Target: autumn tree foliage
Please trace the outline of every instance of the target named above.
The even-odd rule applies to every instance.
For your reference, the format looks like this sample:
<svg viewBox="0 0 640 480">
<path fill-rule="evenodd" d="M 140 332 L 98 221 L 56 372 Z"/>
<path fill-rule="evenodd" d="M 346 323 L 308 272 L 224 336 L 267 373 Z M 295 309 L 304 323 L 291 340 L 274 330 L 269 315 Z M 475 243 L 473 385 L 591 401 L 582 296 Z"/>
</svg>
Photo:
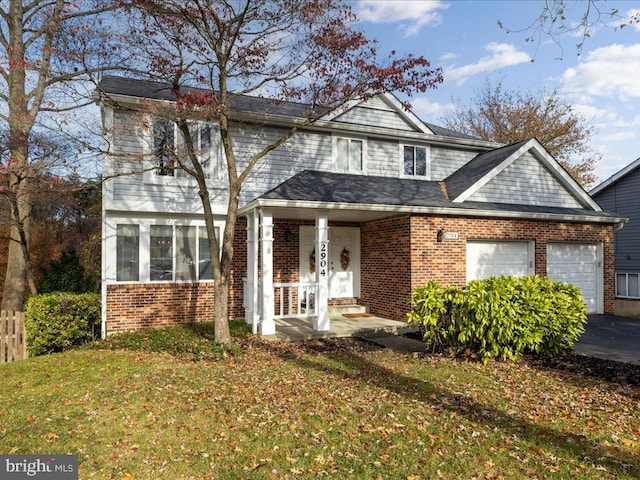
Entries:
<svg viewBox="0 0 640 480">
<path fill-rule="evenodd" d="M 543 90 L 534 93 L 505 89 L 501 82 L 493 84 L 487 81 L 469 105 L 457 104 L 455 110 L 443 118 L 447 127 L 455 131 L 500 143 L 509 144 L 534 137 L 540 141 L 545 147 L 579 184 L 586 188 L 595 181 L 594 169 L 601 156 L 591 149 L 589 142 L 594 131 L 583 116 L 574 110 L 571 104 L 563 100 L 556 89 L 550 92 Z"/>
<path fill-rule="evenodd" d="M 394 52 L 381 60 L 375 43 L 359 31 L 349 4 L 334 0 L 284 0 L 276 2 L 265 0 L 135 0 L 135 11 L 144 26 L 137 25 L 130 33 L 147 55 L 151 77 L 169 83 L 177 100 L 171 109 L 147 106 L 147 112 L 173 120 L 184 137 L 188 161 L 178 160 L 176 168 L 181 168 L 196 180 L 204 211 L 215 280 L 215 329 L 217 342 L 230 342 L 228 323 L 228 294 L 233 255 L 233 238 L 235 233 L 240 194 L 244 182 L 258 162 L 293 136 L 301 128 L 354 100 L 365 99 L 379 92 L 397 91 L 407 96 L 436 86 L 442 79 L 440 69 L 432 69 L 424 57 L 398 57 Z M 274 102 L 295 101 L 307 105 L 305 117 L 285 127 L 280 137 L 263 145 L 248 158 L 238 158 L 233 139 L 242 120 L 234 115 L 233 102 L 241 95 L 261 96 Z M 206 176 L 199 161 L 189 126 L 194 118 L 215 124 L 226 160 L 229 193 L 225 227 L 220 238 L 216 238 Z"/>
<path fill-rule="evenodd" d="M 6 270 L 1 309 L 22 311 L 26 291 L 36 292 L 30 251 L 34 184 L 36 178 L 54 169 L 61 173 L 72 157 L 67 150 L 62 155 L 58 150 L 59 142 L 47 143 L 51 138 L 68 134 L 69 126 L 53 123 L 53 115 L 68 112 L 87 103 L 87 94 L 81 90 L 92 77 L 107 69 L 108 62 L 116 62 L 117 51 L 109 34 L 111 28 L 102 24 L 100 15 L 115 8 L 115 4 L 109 0 L 85 0 L 81 2 L 58 0 L 8 0 L 0 3 L 0 193 L 9 212 L 9 237 Z"/>
</svg>

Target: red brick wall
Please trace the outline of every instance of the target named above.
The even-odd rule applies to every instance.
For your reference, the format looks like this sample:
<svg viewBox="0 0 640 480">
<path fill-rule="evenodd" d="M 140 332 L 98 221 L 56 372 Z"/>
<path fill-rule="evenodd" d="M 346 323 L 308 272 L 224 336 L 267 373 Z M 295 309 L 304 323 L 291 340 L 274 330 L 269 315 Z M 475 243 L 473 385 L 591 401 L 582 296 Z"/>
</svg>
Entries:
<svg viewBox="0 0 640 480">
<path fill-rule="evenodd" d="M 403 216 L 368 223 L 362 226 L 362 294 L 361 303 L 370 307 L 372 313 L 399 320 L 405 320 L 411 290 L 432 279 L 444 285 L 464 286 L 466 282 L 466 241 L 474 239 L 517 240 L 535 240 L 535 274 L 545 275 L 547 266 L 546 251 L 548 242 L 604 243 L 604 308 L 606 313 L 614 313 L 614 227 L 609 225 L 567 223 L 505 219 L 458 218 L 439 216 Z M 448 232 L 458 232 L 458 239 L 445 239 L 440 243 L 436 242 L 438 229 Z"/>
<path fill-rule="evenodd" d="M 504 219 L 457 218 L 441 216 L 413 216 L 403 215 L 361 224 L 361 297 L 358 303 L 368 306 L 374 314 L 399 320 L 405 320 L 412 289 L 431 280 L 462 287 L 466 280 L 466 241 L 472 239 L 518 240 L 534 240 L 536 273 L 542 275 L 546 272 L 546 243 L 558 241 L 577 242 L 602 242 L 604 246 L 604 307 L 606 313 L 614 313 L 614 227 L 608 225 L 582 224 Z M 108 286 L 107 329 L 109 333 L 142 328 L 211 319 L 213 312 L 213 284 L 116 284 Z M 274 223 L 274 282 L 299 282 L 299 226 L 307 221 L 281 221 L 276 219 Z M 246 220 L 239 219 L 234 244 L 234 266 L 231 278 L 229 313 L 232 318 L 241 318 L 245 315 L 242 306 L 243 276 L 246 276 Z M 440 243 L 436 242 L 438 229 L 458 233 L 458 239 L 445 239 Z M 292 236 L 291 242 L 285 242 L 285 234 L 288 227 Z"/>
<path fill-rule="evenodd" d="M 370 308 L 371 313 L 381 316 L 405 321 L 412 281 L 411 274 L 412 255 L 411 250 L 411 220 L 409 216 L 401 216 L 370 222 L 361 226 L 361 298 L 359 303 Z"/>
<path fill-rule="evenodd" d="M 161 283 L 139 284 L 113 284 L 107 285 L 107 334 L 125 331 L 129 331 L 152 327 L 163 327 L 200 320 L 213 320 L 213 300 L 214 286 L 212 282 L 204 283 Z"/>
</svg>

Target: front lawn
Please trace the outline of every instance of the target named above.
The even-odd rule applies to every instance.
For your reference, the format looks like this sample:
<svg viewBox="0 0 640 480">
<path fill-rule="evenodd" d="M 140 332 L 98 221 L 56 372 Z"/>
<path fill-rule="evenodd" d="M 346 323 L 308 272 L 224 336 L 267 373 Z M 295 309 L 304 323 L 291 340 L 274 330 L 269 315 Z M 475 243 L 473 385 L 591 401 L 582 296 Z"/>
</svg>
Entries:
<svg viewBox="0 0 640 480">
<path fill-rule="evenodd" d="M 640 477 L 640 387 L 627 383 L 611 383 L 596 378 L 518 363 L 490 363 L 486 366 L 435 356 L 408 357 L 352 340 L 317 341 L 304 344 L 280 344 L 245 338 L 235 353 L 220 355 L 176 355 L 138 350 L 81 349 L 0 366 L 0 452 L 5 454 L 72 453 L 80 455 L 80 479 L 180 479 L 342 478 L 385 479 L 636 478 Z"/>
</svg>

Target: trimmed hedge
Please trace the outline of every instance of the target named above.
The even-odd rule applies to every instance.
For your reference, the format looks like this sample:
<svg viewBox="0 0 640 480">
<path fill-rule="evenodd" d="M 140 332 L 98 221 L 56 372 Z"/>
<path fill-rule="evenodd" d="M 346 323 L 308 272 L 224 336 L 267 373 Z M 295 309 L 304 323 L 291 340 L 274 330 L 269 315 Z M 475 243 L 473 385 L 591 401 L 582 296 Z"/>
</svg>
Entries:
<svg viewBox="0 0 640 480">
<path fill-rule="evenodd" d="M 101 313 L 100 295 L 93 293 L 79 294 L 56 292 L 30 297 L 27 302 L 25 312 L 25 321 L 27 346 L 30 355 L 34 356 L 64 351 L 70 348 L 93 340 L 95 329 L 100 325 Z"/>
<path fill-rule="evenodd" d="M 552 281 L 545 277 L 534 276 L 516 277 L 500 276 L 470 282 L 466 288 L 441 287 L 434 281 L 416 289 L 412 294 L 411 310 L 408 314 L 408 322 L 420 325 L 424 332 L 424 339 L 432 350 L 448 351 L 454 355 L 465 353 L 476 355 L 485 363 L 492 358 L 517 360 L 525 353 L 537 353 L 556 352 L 574 348 L 573 344 L 583 332 L 586 319 L 586 308 L 579 288 L 570 284 Z"/>
</svg>

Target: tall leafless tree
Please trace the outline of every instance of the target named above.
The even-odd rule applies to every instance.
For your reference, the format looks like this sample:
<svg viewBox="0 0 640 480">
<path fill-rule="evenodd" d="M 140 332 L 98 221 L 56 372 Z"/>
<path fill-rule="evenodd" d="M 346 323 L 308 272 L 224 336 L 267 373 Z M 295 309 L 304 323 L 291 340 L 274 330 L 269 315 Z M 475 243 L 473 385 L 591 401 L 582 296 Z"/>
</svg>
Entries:
<svg viewBox="0 0 640 480">
<path fill-rule="evenodd" d="M 435 87 L 442 80 L 440 69 L 431 69 L 428 61 L 421 57 L 398 58 L 394 53 L 380 61 L 376 44 L 358 30 L 355 16 L 348 3 L 337 0 L 284 0 L 276 2 L 265 0 L 140 0 L 136 3 L 145 27 L 131 31 L 149 57 L 149 69 L 153 77 L 171 84 L 177 100 L 173 109 L 156 109 L 153 113 L 173 120 L 183 136 L 188 159 L 176 164 L 195 179 L 204 211 L 215 281 L 215 339 L 226 344 L 230 341 L 228 322 L 228 296 L 234 241 L 241 187 L 258 162 L 320 116 L 343 106 L 350 101 L 367 98 L 378 92 L 394 90 L 407 94 Z M 267 96 L 275 102 L 286 100 L 301 102 L 308 106 L 305 116 L 247 158 L 238 158 L 233 139 L 236 134 L 233 103 L 241 95 Z M 226 161 L 229 194 L 224 232 L 216 239 L 209 188 L 189 127 L 194 117 L 215 123 Z M 189 86 L 203 87 L 193 91 Z"/>
</svg>

